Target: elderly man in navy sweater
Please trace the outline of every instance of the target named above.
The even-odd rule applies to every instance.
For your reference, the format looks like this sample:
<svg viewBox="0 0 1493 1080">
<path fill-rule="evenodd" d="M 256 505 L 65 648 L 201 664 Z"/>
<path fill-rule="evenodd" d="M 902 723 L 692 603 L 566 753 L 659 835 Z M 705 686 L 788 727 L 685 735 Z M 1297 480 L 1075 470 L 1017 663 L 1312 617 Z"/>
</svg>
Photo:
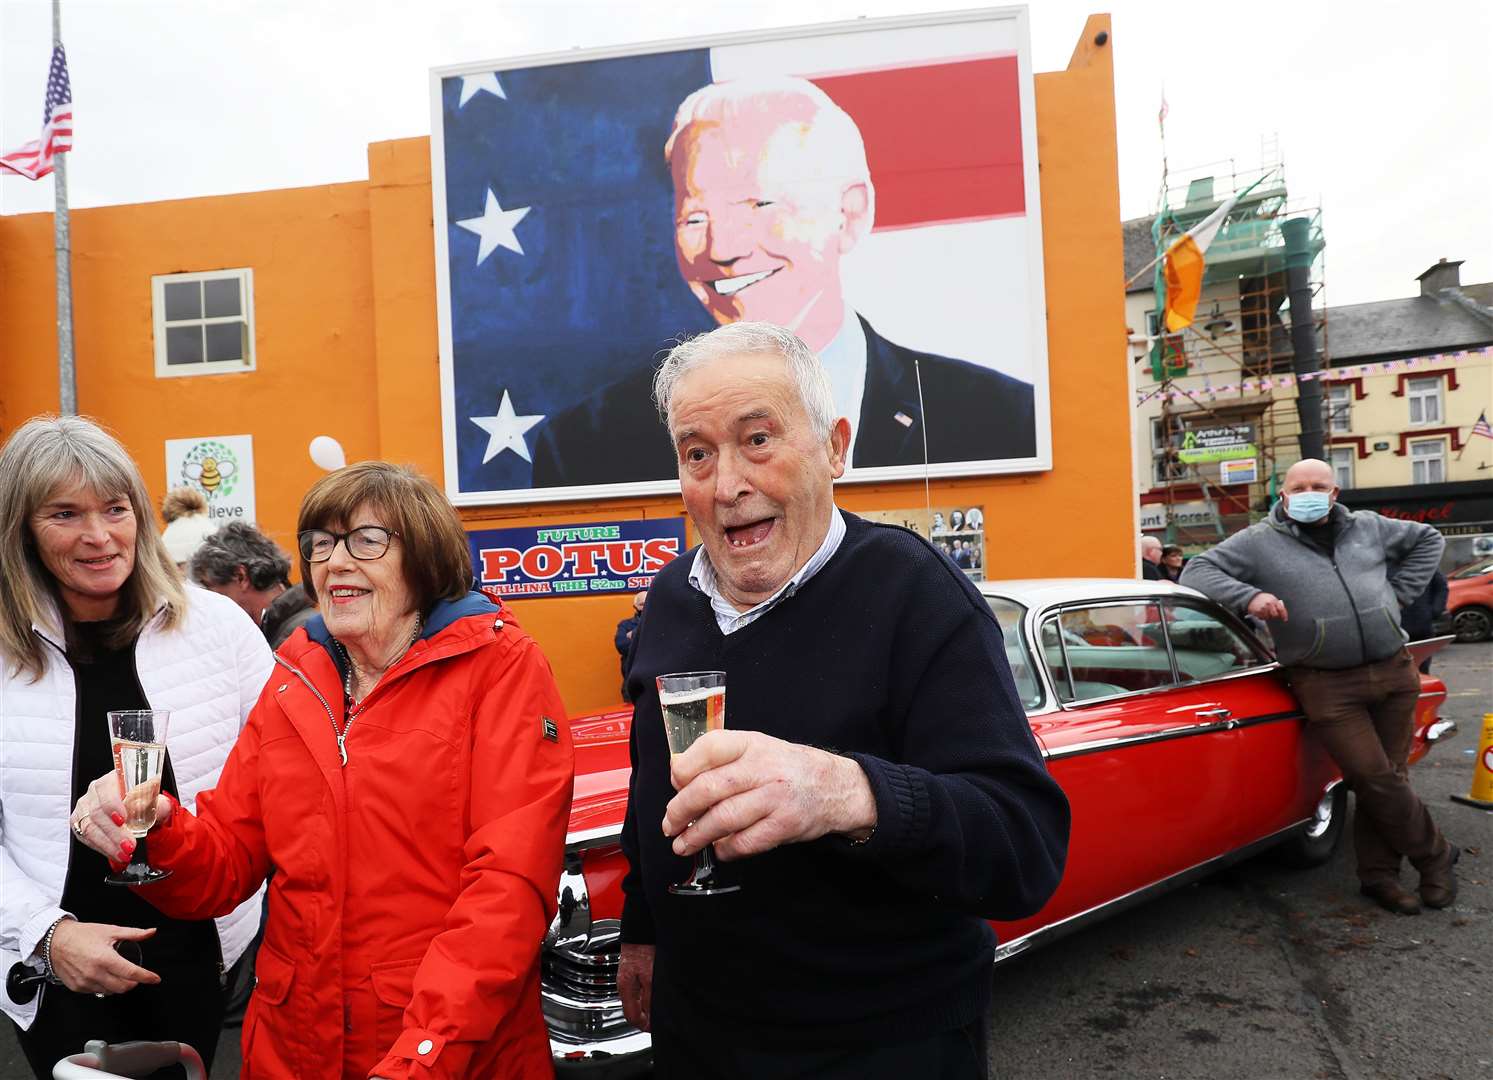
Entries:
<svg viewBox="0 0 1493 1080">
<path fill-rule="evenodd" d="M 845 514 L 834 506 L 833 482 L 844 470 L 850 423 L 836 416 L 827 379 L 815 355 L 788 330 L 762 323 L 733 323 L 676 347 L 659 370 L 654 389 L 677 454 L 684 502 L 702 543 L 656 577 L 637 635 L 627 691 L 636 705 L 632 736 L 633 773 L 622 845 L 628 857 L 619 979 L 627 1017 L 652 1033 L 657 1077 L 980 1078 L 987 1076 L 985 1025 L 995 938 L 985 919 L 1015 919 L 1038 911 L 1061 879 L 1069 830 L 1068 801 L 1048 774 L 1014 689 L 998 624 L 971 583 L 919 535 Z M 663 673 L 715 669 L 727 672 L 727 730 L 709 732 L 671 763 L 654 679 Z M 688 875 L 693 854 L 712 841 L 728 895 L 679 896 L 667 889 Z"/>
</svg>

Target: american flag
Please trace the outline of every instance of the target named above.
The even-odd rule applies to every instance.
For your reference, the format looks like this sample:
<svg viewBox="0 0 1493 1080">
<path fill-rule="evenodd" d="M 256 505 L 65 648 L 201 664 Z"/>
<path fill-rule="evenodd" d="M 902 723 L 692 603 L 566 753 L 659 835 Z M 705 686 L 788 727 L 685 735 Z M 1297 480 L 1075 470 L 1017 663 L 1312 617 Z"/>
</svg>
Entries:
<svg viewBox="0 0 1493 1080">
<path fill-rule="evenodd" d="M 1472 428 L 1469 437 L 1478 436 L 1493 439 L 1493 426 L 1491 426 L 1484 409 L 1480 414 L 1478 419 Z"/>
<path fill-rule="evenodd" d="M 0 169 L 11 171 L 32 180 L 38 179 L 53 172 L 55 154 L 71 150 L 73 127 L 72 98 L 64 48 L 60 42 L 54 46 L 48 77 L 41 136 L 15 150 L 0 154 Z"/>
</svg>

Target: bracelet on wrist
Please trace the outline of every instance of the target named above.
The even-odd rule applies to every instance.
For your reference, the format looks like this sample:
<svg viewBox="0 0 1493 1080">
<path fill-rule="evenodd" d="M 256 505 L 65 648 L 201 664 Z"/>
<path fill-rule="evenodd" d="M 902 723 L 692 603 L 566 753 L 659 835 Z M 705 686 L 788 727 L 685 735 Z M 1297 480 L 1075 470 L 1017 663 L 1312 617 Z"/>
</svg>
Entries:
<svg viewBox="0 0 1493 1080">
<path fill-rule="evenodd" d="M 62 980 L 57 976 L 52 962 L 51 949 L 53 938 L 58 926 L 71 916 L 63 916 L 57 920 L 48 928 L 41 942 L 40 952 L 43 963 L 43 973 L 48 983 L 55 985 L 61 984 Z"/>
</svg>

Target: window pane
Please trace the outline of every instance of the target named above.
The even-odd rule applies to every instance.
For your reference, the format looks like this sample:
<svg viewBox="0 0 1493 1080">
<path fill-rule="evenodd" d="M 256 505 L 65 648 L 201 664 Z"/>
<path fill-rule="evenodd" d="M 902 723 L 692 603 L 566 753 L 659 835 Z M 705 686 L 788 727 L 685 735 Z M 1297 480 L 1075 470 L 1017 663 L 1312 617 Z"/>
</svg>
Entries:
<svg viewBox="0 0 1493 1080">
<path fill-rule="evenodd" d="M 1440 458 L 1429 460 L 1427 470 L 1427 477 L 1424 482 L 1430 484 L 1439 483 L 1443 481 L 1443 464 Z"/>
<path fill-rule="evenodd" d="M 1425 397 L 1424 402 L 1425 422 L 1430 423 L 1435 423 L 1440 421 L 1440 404 L 1439 395 L 1435 394 L 1430 394 Z"/>
<path fill-rule="evenodd" d="M 209 324 L 205 326 L 206 338 L 206 358 L 210 362 L 243 360 L 243 343 L 245 324 L 235 322 Z"/>
<path fill-rule="evenodd" d="M 236 278 L 221 278 L 203 282 L 205 316 L 210 318 L 241 315 L 240 296 L 240 281 Z"/>
<path fill-rule="evenodd" d="M 167 339 L 166 357 L 168 365 L 176 365 L 201 363 L 204 359 L 202 329 L 200 325 L 167 327 Z"/>
<path fill-rule="evenodd" d="M 1072 674 L 1074 695 L 1078 699 L 1096 698 L 1170 685 L 1172 681 L 1170 660 L 1165 646 L 1159 609 L 1153 604 L 1123 604 L 1066 611 L 1060 615 L 1060 625 Z"/>
<path fill-rule="evenodd" d="M 202 317 L 201 286 L 199 282 L 168 282 L 163 285 L 164 317 L 166 321 L 173 321 L 198 318 Z"/>
<path fill-rule="evenodd" d="M 1003 632 L 1007 661 L 1012 673 L 1017 692 L 1024 706 L 1029 709 L 1042 705 L 1043 695 L 1040 682 L 1033 668 L 1021 628 L 1026 608 L 1004 598 L 986 598 Z"/>
<path fill-rule="evenodd" d="M 1168 603 L 1168 628 L 1180 678 L 1183 682 L 1203 680 L 1233 671 L 1255 666 L 1262 662 L 1250 645 L 1232 628 L 1220 620 L 1216 614 L 1190 604 Z"/>
<path fill-rule="evenodd" d="M 1045 661 L 1059 699 L 1064 702 L 1072 701 L 1073 697 L 1063 651 L 1059 641 L 1057 619 L 1049 618 L 1044 622 L 1041 633 L 1042 650 Z"/>
<path fill-rule="evenodd" d="M 1423 422 L 1423 408 L 1422 399 L 1413 395 L 1409 400 L 1410 423 L 1417 424 Z"/>
</svg>

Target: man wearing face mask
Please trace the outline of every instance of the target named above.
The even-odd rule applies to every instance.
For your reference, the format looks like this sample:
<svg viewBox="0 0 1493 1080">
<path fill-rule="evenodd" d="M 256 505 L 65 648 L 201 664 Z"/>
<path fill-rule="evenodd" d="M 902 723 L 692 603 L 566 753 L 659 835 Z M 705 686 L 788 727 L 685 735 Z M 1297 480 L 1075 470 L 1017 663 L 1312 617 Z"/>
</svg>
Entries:
<svg viewBox="0 0 1493 1080">
<path fill-rule="evenodd" d="M 1460 851 L 1446 841 L 1408 782 L 1407 761 L 1420 682 L 1400 621 L 1400 612 L 1422 593 L 1439 563 L 1445 540 L 1433 527 L 1339 505 L 1332 469 L 1322 460 L 1305 459 L 1287 471 L 1281 500 L 1267 518 L 1187 563 L 1181 581 L 1233 609 L 1267 621 L 1280 660 L 1312 728 L 1337 763 L 1357 800 L 1354 837 L 1361 891 L 1388 910 L 1408 915 L 1451 905 L 1457 893 L 1453 866 Z M 1401 860 L 1407 859 L 1420 873 L 1418 896 L 1400 885 Z"/>
</svg>

